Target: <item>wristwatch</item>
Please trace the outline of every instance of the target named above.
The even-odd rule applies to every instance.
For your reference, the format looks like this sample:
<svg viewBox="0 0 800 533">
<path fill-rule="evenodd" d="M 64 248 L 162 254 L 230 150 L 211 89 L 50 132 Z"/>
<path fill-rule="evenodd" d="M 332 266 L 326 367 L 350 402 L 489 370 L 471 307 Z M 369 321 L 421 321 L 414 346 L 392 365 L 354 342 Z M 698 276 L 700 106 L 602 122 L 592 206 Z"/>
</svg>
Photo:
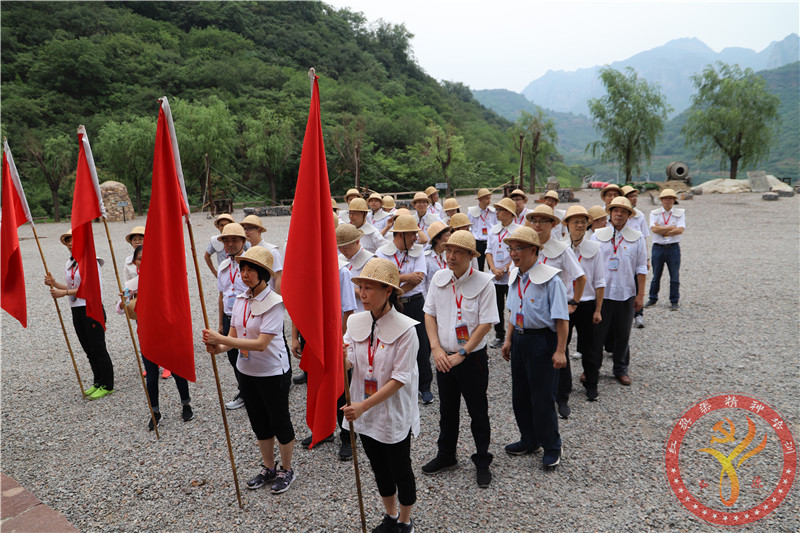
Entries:
<svg viewBox="0 0 800 533">
<path fill-rule="evenodd" d="M 468 354 L 465 350 L 464 348 L 460 348 L 458 352 L 460 356 L 466 357 Z"/>
<path fill-rule="evenodd" d="M 574 300 L 575 299 L 571 299 L 568 301 L 568 305 L 577 306 L 578 304 L 579 303 Z"/>
</svg>

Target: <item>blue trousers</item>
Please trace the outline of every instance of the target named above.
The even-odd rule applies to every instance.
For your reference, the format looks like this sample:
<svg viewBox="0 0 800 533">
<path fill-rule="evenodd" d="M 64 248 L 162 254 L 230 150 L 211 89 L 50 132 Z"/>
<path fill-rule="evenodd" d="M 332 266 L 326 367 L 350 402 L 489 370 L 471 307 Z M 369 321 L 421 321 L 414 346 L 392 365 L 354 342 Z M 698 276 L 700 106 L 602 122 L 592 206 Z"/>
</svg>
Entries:
<svg viewBox="0 0 800 533">
<path fill-rule="evenodd" d="M 679 288 L 680 284 L 679 277 L 680 263 L 681 257 L 679 243 L 665 245 L 653 244 L 652 251 L 652 257 L 653 275 L 650 286 L 649 293 L 649 299 L 657 301 L 663 270 L 665 263 L 669 272 L 670 282 L 670 293 L 669 298 L 671 303 L 678 303 L 679 299 Z"/>
<path fill-rule="evenodd" d="M 558 372 L 553 366 L 552 356 L 557 346 L 557 334 L 549 330 L 537 330 L 533 333 L 522 334 L 515 330 L 512 337 L 511 352 L 512 390 L 512 403 L 517 424 L 521 434 L 521 440 L 528 450 L 536 449 L 540 445 L 548 452 L 558 452 L 562 448 L 554 402 L 554 397 L 557 386 Z"/>
</svg>

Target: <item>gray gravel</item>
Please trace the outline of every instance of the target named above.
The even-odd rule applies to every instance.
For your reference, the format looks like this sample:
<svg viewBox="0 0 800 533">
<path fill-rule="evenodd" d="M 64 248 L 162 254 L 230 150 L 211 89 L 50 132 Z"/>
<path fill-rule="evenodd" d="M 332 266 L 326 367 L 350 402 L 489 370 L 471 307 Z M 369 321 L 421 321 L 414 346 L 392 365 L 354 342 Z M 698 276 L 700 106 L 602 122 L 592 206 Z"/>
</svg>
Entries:
<svg viewBox="0 0 800 533">
<path fill-rule="evenodd" d="M 533 456 L 509 458 L 501 447 L 518 438 L 511 405 L 509 368 L 496 351 L 491 351 L 490 405 L 494 481 L 488 491 L 477 488 L 469 455 L 474 451 L 466 413 L 462 408 L 461 469 L 430 478 L 419 467 L 433 457 L 438 431 L 438 404 L 422 407 L 422 435 L 411 443 L 419 494 L 413 514 L 418 531 L 666 531 L 718 530 L 694 518 L 679 505 L 666 483 L 663 464 L 665 442 L 674 423 L 688 407 L 705 397 L 732 390 L 762 398 L 783 414 L 799 439 L 797 388 L 799 380 L 798 291 L 798 196 L 767 204 L 756 194 L 698 196 L 685 203 L 689 226 L 683 242 L 681 311 L 668 311 L 666 272 L 659 306 L 645 313 L 646 329 L 632 331 L 632 387 L 620 387 L 610 376 L 610 360 L 603 366 L 599 403 L 586 403 L 578 379 L 581 364 L 573 359 L 573 415 L 560 425 L 566 455 L 555 473 L 544 473 Z M 181 421 L 179 397 L 171 380 L 161 382 L 161 439 L 146 430 L 147 407 L 125 320 L 112 312 L 117 287 L 110 261 L 103 270 L 106 309 L 109 314 L 107 342 L 115 366 L 116 392 L 106 399 L 87 403 L 81 397 L 51 299 L 42 283 L 43 269 L 29 226 L 20 229 L 27 284 L 30 324 L 26 330 L 2 312 L 2 469 L 83 531 L 358 531 L 360 526 L 352 464 L 337 460 L 338 443 L 294 452 L 297 480 L 288 493 L 274 497 L 267 490 L 247 491 L 243 483 L 257 472 L 260 458 L 244 409 L 228 413 L 244 508 L 237 506 L 212 367 L 200 343 L 202 319 L 192 266 L 189 273 L 196 342 L 197 382 L 189 386 L 197 418 L 186 425 Z M 800 501 L 795 490 L 774 513 L 744 530 L 800 531 Z M 200 214 L 193 217 L 205 294 L 215 323 L 215 280 L 202 262 L 202 252 L 214 230 L 211 220 Z M 68 223 L 37 226 L 49 267 L 60 278 L 67 253 L 57 240 Z M 379 522 L 383 511 L 363 451 L 359 454 L 369 530 Z M 305 423 L 305 386 L 294 386 L 291 392 L 292 415 L 299 438 L 310 434 Z M 60 302 L 84 383 L 92 374 L 71 327 L 69 308 Z M 136 223 L 109 223 L 119 262 L 130 252 L 123 235 Z M 282 243 L 288 233 L 288 217 L 266 218 L 268 242 Z M 217 359 L 225 401 L 234 396 L 233 372 L 224 356 Z M 101 224 L 94 224 L 98 255 L 108 260 L 111 253 Z M 595 191 L 577 194 L 586 207 L 600 202 Z M 755 459 L 753 469 L 742 474 L 743 485 L 760 473 Z M 714 491 L 718 471 L 708 479 Z M 642 208 L 649 210 L 649 198 L 641 199 Z"/>
</svg>

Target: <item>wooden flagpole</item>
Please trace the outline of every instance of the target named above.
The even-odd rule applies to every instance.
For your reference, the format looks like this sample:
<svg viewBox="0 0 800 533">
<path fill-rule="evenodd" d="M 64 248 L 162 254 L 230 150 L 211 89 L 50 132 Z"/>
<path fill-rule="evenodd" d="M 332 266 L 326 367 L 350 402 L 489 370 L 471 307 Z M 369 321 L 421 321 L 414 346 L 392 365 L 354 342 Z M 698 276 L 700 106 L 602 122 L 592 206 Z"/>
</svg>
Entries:
<svg viewBox="0 0 800 533">
<path fill-rule="evenodd" d="M 80 387 L 81 394 L 85 399 L 86 395 L 79 373 L 72 348 L 67 334 L 59 304 L 54 296 L 53 301 L 55 306 L 67 346 L 71 357 L 74 370 Z M 32 222 L 31 226 L 40 254 L 46 274 L 51 277 L 53 276 L 49 271 L 35 227 L 35 226 Z"/>
<path fill-rule="evenodd" d="M 349 425 L 350 441 L 353 457 L 358 499 L 362 529 L 362 533 L 367 533 L 362 491 L 360 479 L 360 474 L 358 462 L 358 456 L 354 430 L 352 421 L 348 421 Z M 350 388 L 350 382 L 346 365 L 343 360 L 344 370 L 345 392 L 345 398 L 347 407 L 351 405 Z"/>
<path fill-rule="evenodd" d="M 219 378 L 219 374 L 215 355 L 211 355 L 211 359 L 218 395 L 218 399 L 222 417 L 231 466 L 233 475 L 237 498 L 240 509 L 243 507 L 236 468 L 225 407 Z M 195 270 L 205 329 L 210 329 L 201 278 L 192 226 L 188 216 L 186 216 L 186 223 L 190 239 L 192 254 Z"/>
<path fill-rule="evenodd" d="M 109 230 L 105 216 L 101 217 L 102 218 L 106 233 L 110 250 L 120 297 L 122 300 L 129 331 L 133 346 L 136 360 L 139 370 L 139 374 L 144 391 L 151 417 L 157 439 L 159 439 L 158 425 L 152 407 L 144 378 L 142 364 L 137 342 L 134 334 L 128 309 L 124 300 L 124 293 L 120 279 Z"/>
</svg>

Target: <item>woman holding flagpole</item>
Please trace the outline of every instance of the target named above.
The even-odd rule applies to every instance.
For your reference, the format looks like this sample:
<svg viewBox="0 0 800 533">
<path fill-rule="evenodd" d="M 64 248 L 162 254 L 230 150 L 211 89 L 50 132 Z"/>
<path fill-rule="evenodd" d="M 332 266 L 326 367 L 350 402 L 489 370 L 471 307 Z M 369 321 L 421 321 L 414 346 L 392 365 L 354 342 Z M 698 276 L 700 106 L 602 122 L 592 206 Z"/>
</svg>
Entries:
<svg viewBox="0 0 800 533">
<path fill-rule="evenodd" d="M 65 266 L 65 276 L 66 284 L 59 283 L 49 274 L 45 274 L 44 283 L 51 287 L 51 295 L 56 298 L 68 297 L 73 319 L 73 325 L 82 348 L 87 355 L 93 374 L 93 385 L 83 393 L 91 400 L 100 399 L 114 392 L 114 383 L 113 364 L 107 350 L 105 340 L 105 332 L 102 324 L 86 315 L 86 300 L 76 296 L 81 283 L 80 271 L 76 260 L 71 255 Z M 60 240 L 72 254 L 72 230 L 60 236 Z M 97 259 L 98 272 L 104 261 Z"/>
</svg>

